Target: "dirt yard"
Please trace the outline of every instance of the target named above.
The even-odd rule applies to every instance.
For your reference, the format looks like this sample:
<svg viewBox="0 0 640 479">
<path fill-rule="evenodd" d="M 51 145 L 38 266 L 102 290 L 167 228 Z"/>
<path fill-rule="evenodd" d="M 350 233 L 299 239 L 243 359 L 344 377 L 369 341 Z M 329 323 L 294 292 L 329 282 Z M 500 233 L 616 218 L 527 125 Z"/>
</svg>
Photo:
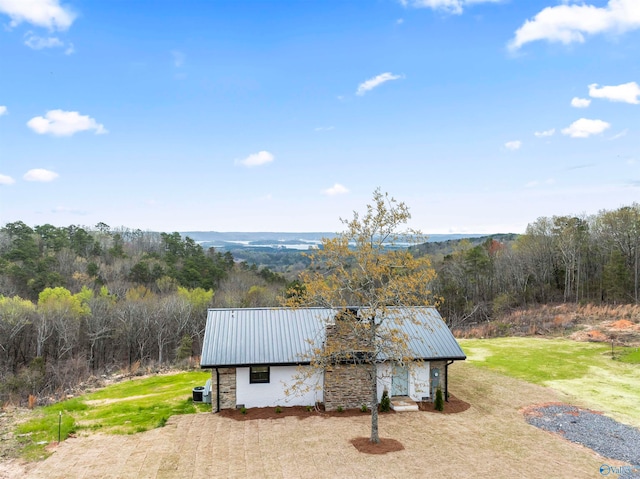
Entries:
<svg viewBox="0 0 640 479">
<path fill-rule="evenodd" d="M 451 367 L 450 389 L 458 398 L 471 404 L 468 410 L 454 414 L 413 412 L 383 415 L 380 424 L 381 436 L 399 441 L 405 449 L 382 455 L 359 453 L 351 442 L 354 438 L 369 435 L 370 418 L 367 414 L 325 418 L 316 416 L 301 419 L 293 416 L 283 416 L 276 419 L 237 420 L 209 413 L 172 417 L 164 428 L 129 436 L 95 435 L 70 439 L 61 444 L 46 461 L 25 466 L 15 462 L 0 464 L 0 477 L 63 478 L 322 478 L 349 477 L 388 478 L 425 477 L 455 478 L 466 477 L 489 478 L 600 478 L 599 467 L 607 461 L 589 450 L 527 424 L 520 410 L 532 404 L 554 401 L 578 403 L 551 390 L 475 368 L 469 364 L 459 363 Z"/>
</svg>

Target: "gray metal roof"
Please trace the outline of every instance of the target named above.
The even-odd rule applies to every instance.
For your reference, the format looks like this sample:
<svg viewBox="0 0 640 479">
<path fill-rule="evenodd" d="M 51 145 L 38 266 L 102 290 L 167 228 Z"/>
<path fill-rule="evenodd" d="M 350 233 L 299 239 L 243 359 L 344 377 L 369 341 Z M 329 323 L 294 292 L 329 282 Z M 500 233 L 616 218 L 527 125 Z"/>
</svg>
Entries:
<svg viewBox="0 0 640 479">
<path fill-rule="evenodd" d="M 241 308 L 239 309 L 209 309 L 201 358 L 201 367 L 206 368 L 230 366 L 245 366 L 263 364 L 279 365 L 308 363 L 313 348 L 320 347 L 324 341 L 326 324 L 335 317 L 337 310 L 321 308 Z M 409 339 L 409 346 L 414 358 L 427 359 L 465 359 L 466 356 L 436 309 L 432 307 L 416 307 L 414 308 L 389 308 L 388 316 L 409 317 L 413 319 L 402 321 L 400 328 Z"/>
</svg>

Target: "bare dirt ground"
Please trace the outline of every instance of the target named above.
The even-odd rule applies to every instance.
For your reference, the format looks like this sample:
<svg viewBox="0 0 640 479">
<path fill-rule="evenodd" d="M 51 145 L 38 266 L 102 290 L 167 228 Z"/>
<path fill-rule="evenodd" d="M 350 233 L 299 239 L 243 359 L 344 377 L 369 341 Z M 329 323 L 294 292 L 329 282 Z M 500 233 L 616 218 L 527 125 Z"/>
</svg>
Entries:
<svg viewBox="0 0 640 479">
<path fill-rule="evenodd" d="M 0 477 L 5 478 L 198 478 L 322 478 L 349 477 L 388 478 L 425 477 L 457 478 L 464 477 L 489 478 L 600 478 L 599 468 L 604 462 L 615 464 L 587 449 L 527 424 L 520 410 L 532 404 L 554 401 L 578 403 L 552 390 L 509 378 L 462 363 L 458 363 L 450 368 L 450 390 L 461 400 L 472 405 L 468 410 L 454 414 L 413 412 L 382 415 L 380 421 L 380 436 L 398 441 L 405 449 L 380 455 L 360 453 L 352 443 L 355 438 L 369 436 L 370 419 L 367 414 L 340 416 L 281 416 L 277 418 L 240 420 L 209 413 L 172 417 L 164 428 L 129 436 L 111 436 L 99 434 L 64 441 L 47 460 L 36 464 L 0 463 Z"/>
</svg>

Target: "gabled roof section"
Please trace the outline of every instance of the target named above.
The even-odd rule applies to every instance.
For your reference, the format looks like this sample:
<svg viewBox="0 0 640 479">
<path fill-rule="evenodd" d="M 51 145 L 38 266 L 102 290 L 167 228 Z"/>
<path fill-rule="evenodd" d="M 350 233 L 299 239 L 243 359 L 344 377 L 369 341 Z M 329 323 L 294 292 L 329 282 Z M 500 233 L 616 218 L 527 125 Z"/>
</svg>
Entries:
<svg viewBox="0 0 640 479">
<path fill-rule="evenodd" d="M 239 309 L 209 309 L 201 358 L 201 367 L 234 366 L 269 364 L 301 364 L 309 362 L 309 356 L 314 347 L 320 347 L 324 339 L 324 319 L 332 317 L 333 311 L 329 309 L 319 308 L 294 309 L 290 308 L 267 308 L 261 309 L 241 308 Z"/>
<path fill-rule="evenodd" d="M 401 322 L 400 328 L 409 340 L 408 348 L 412 353 L 413 358 L 425 360 L 439 360 L 446 359 L 465 360 L 466 356 L 448 327 L 435 307 L 420 307 L 402 308 L 398 307 L 387 309 L 388 316 L 396 315 L 400 318 L 404 318 Z"/>
<path fill-rule="evenodd" d="M 322 308 L 241 308 L 239 309 L 209 309 L 201 358 L 201 367 L 205 368 L 262 365 L 285 365 L 308 364 L 313 349 L 321 347 L 324 341 L 326 324 L 335 318 L 337 310 Z M 403 320 L 401 328 L 410 339 L 409 346 L 414 358 L 426 360 L 441 359 L 465 359 L 466 356 L 436 309 L 432 307 L 416 307 L 414 308 L 389 308 L 388 314 L 406 318 L 411 316 L 413 321 Z"/>
</svg>

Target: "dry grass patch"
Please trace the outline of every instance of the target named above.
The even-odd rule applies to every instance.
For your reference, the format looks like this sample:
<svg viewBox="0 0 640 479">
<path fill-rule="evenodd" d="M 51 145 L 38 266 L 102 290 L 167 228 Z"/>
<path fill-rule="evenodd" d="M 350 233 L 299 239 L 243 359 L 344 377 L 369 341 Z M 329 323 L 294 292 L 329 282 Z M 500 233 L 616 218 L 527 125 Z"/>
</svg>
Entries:
<svg viewBox="0 0 640 479">
<path fill-rule="evenodd" d="M 599 467 L 605 461 L 591 451 L 528 425 L 519 410 L 528 405 L 549 401 L 570 402 L 567 395 L 464 363 L 457 363 L 450 367 L 449 384 L 456 397 L 470 404 L 470 408 L 458 414 L 435 414 L 420 412 L 388 414 L 380 417 L 380 436 L 400 442 L 405 448 L 389 454 L 362 454 L 350 441 L 355 437 L 369 438 L 370 418 L 368 414 L 331 417 L 312 416 L 302 421 L 292 416 L 276 420 L 262 419 L 239 421 L 209 413 L 172 417 L 164 428 L 128 436 L 109 436 L 101 434 L 68 440 L 52 456 L 29 471 L 28 477 L 53 479 L 73 477 L 93 478 L 114 477 L 188 478 L 195 476 L 213 478 L 269 478 L 388 477 L 433 477 L 457 479 L 461 477 L 522 478 L 572 478 L 599 477 Z"/>
<path fill-rule="evenodd" d="M 594 340 L 584 335 L 581 331 L 599 330 L 603 337 L 597 336 L 595 340 L 612 340 L 611 335 L 618 341 L 631 345 L 640 343 L 640 305 L 631 304 L 625 305 L 597 305 L 591 304 L 583 305 L 567 303 L 561 304 L 548 304 L 518 309 L 498 317 L 493 320 L 472 328 L 455 330 L 456 337 L 465 338 L 486 338 L 512 336 L 527 336 L 540 335 L 556 337 L 569 335 L 576 332 L 582 333 L 574 338 L 581 341 Z M 626 334 L 622 336 L 615 334 L 622 331 Z M 619 324 L 625 327 L 612 326 Z"/>
</svg>

